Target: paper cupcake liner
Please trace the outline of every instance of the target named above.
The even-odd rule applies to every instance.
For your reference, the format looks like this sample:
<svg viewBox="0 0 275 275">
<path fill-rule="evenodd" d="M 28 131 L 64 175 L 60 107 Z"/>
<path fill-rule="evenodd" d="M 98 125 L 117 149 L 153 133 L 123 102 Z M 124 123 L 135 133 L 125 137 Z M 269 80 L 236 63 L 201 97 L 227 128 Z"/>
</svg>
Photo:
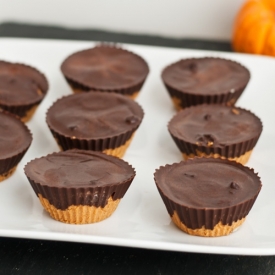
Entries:
<svg viewBox="0 0 275 275">
<path fill-rule="evenodd" d="M 34 112 L 36 107 L 41 103 L 47 93 L 49 86 L 47 79 L 44 74 L 40 72 L 40 71 L 33 67 L 25 64 L 17 63 L 13 63 L 30 69 L 33 70 L 39 74 L 43 79 L 44 83 L 44 87 L 40 87 L 40 90 L 42 94 L 42 97 L 34 101 L 32 101 L 28 103 L 22 103 L 19 105 L 12 105 L 8 104 L 0 103 L 0 110 L 1 108 L 4 110 L 14 114 L 21 118 L 22 121 L 26 122 L 30 119 Z M 31 113 L 32 108 L 33 109 L 33 113 Z"/>
<path fill-rule="evenodd" d="M 170 96 L 173 100 L 176 108 L 178 110 L 188 107 L 201 104 L 225 104 L 229 106 L 233 106 L 241 95 L 246 87 L 249 81 L 250 77 L 250 73 L 246 67 L 239 63 L 235 61 L 227 59 L 215 57 L 206 57 L 203 59 L 211 59 L 216 60 L 218 59 L 223 60 L 237 64 L 248 72 L 249 76 L 247 83 L 242 84 L 237 87 L 232 91 L 225 92 L 221 94 L 206 95 L 202 94 L 195 94 L 191 92 L 176 89 L 164 81 L 163 76 L 162 79 L 164 84 Z M 167 69 L 180 61 L 178 61 L 164 68 L 163 72 Z M 190 58 L 185 60 L 197 60 L 201 58 Z"/>
<path fill-rule="evenodd" d="M 60 210 L 65 210 L 69 207 L 73 205 L 83 205 L 99 207 L 105 207 L 110 197 L 115 201 L 115 200 L 123 198 L 128 189 L 132 182 L 135 176 L 135 171 L 133 167 L 129 165 L 133 170 L 133 176 L 123 182 L 118 183 L 102 187 L 98 187 L 74 188 L 57 187 L 45 185 L 36 182 L 32 179 L 26 174 L 27 177 L 33 189 L 37 196 L 40 194 L 43 198 L 47 199 L 51 205 Z"/>
</svg>

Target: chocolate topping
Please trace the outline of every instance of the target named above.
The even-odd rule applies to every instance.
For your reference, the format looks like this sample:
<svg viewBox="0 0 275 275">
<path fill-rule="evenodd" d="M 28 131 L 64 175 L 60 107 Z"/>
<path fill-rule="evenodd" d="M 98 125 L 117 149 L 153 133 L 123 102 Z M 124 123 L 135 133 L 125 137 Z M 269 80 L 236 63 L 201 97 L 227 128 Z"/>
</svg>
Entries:
<svg viewBox="0 0 275 275">
<path fill-rule="evenodd" d="M 195 159 L 169 165 L 162 167 L 155 172 L 155 181 L 169 213 L 172 216 L 175 210 L 182 221 L 187 227 L 195 229 L 203 226 L 213 229 L 214 226 L 221 221 L 224 225 L 243 218 L 247 215 L 255 200 L 261 188 L 261 183 L 259 178 L 254 171 L 235 162 L 226 160 L 216 159 L 195 158 Z"/>
<path fill-rule="evenodd" d="M 181 151 L 188 154 L 193 153 L 184 148 L 180 145 L 181 141 L 194 146 L 205 152 L 210 150 L 214 147 L 223 148 L 234 145 L 238 145 L 242 148 L 237 152 L 238 156 L 252 149 L 255 145 L 262 131 L 262 124 L 259 118 L 250 112 L 244 109 L 233 107 L 235 108 L 219 105 L 198 105 L 183 110 L 176 114 L 167 125 L 170 133 L 180 148 Z M 246 142 L 251 142 L 246 146 L 241 146 Z"/>
<path fill-rule="evenodd" d="M 5 62 L 6 61 L 0 61 L 0 105 L 8 105 L 6 106 L 15 105 L 30 104 L 42 100 L 44 96 L 48 89 L 48 85 L 47 81 L 43 75 L 35 69 L 31 67 L 22 64 Z"/>
<path fill-rule="evenodd" d="M 224 59 L 216 58 L 207 57 L 203 58 L 183 59 L 165 68 L 162 73 L 162 78 L 165 84 L 179 91 L 192 94 L 203 95 L 214 95 L 227 93 L 231 92 L 232 93 L 241 88 L 244 88 L 247 84 L 250 78 L 250 72 L 244 67 L 236 62 Z"/>
<path fill-rule="evenodd" d="M 189 162 L 185 162 L 175 165 L 167 166 L 156 174 L 156 179 L 158 186 L 166 196 L 175 202 L 183 205 L 187 207 L 202 208 L 223 208 L 232 206 L 241 203 L 246 200 L 249 199 L 259 192 L 260 186 L 260 182 L 253 172 L 244 167 L 230 163 L 212 159 L 208 161 L 204 159 L 203 161 Z M 230 194 L 231 190 L 235 190 L 233 198 Z"/>
<path fill-rule="evenodd" d="M 53 104 L 48 111 L 47 116 L 47 122 L 50 128 L 65 136 L 80 139 L 96 139 L 112 137 L 132 131 L 138 128 L 143 118 L 143 112 L 140 106 L 134 101 L 124 96 L 118 94 L 112 93 L 92 92 L 94 93 L 80 93 L 64 97 Z"/>
<path fill-rule="evenodd" d="M 112 196 L 114 200 L 122 198 L 130 185 L 135 175 L 134 169 L 126 162 L 118 158 L 106 155 L 100 152 L 87 151 L 74 149 L 63 152 L 55 153 L 49 155 L 38 159 L 34 159 L 25 166 L 25 173 L 37 195 L 40 194 L 52 204 L 59 209 L 65 209 L 72 205 L 84 205 L 105 206 L 107 202 L 108 198 Z"/>
<path fill-rule="evenodd" d="M 0 155 L 0 159 L 6 159 L 18 154 L 25 150 L 30 146 L 32 139 L 31 133 L 25 125 L 17 118 L 11 114 L 4 112 L 0 112 L 0 150 L 1 154 Z M 1 171 L 1 166 L 0 169 Z"/>
<path fill-rule="evenodd" d="M 111 90 L 130 88 L 136 85 L 142 85 L 149 71 L 147 63 L 139 56 L 123 49 L 106 45 L 102 45 L 75 53 L 70 56 L 62 63 L 61 68 L 62 73 L 68 78 L 93 90 Z"/>
</svg>

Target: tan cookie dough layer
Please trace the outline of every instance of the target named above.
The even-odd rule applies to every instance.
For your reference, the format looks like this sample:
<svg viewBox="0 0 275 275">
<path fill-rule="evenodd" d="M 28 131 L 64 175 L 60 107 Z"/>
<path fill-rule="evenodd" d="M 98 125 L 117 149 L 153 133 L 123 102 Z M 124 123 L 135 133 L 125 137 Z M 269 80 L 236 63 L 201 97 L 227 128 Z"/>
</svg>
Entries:
<svg viewBox="0 0 275 275">
<path fill-rule="evenodd" d="M 8 171 L 1 175 L 0 176 L 0 182 L 3 181 L 11 176 L 15 171 L 17 166 L 16 166 L 12 168 Z"/>
<path fill-rule="evenodd" d="M 196 151 L 196 155 L 194 154 L 190 154 L 188 155 L 184 153 L 182 154 L 184 159 L 186 160 L 190 158 L 199 157 L 217 158 L 226 159 L 233 161 L 235 161 L 244 165 L 246 164 L 249 159 L 251 154 L 253 150 L 248 151 L 244 154 L 238 157 L 233 158 L 229 158 L 222 156 L 221 155 L 212 153 L 213 154 L 207 154 L 198 150 Z"/>
<path fill-rule="evenodd" d="M 121 158 L 123 157 L 133 138 L 134 134 L 129 138 L 131 139 L 127 140 L 125 144 L 113 149 L 109 149 L 103 150 L 103 153 Z"/>
<path fill-rule="evenodd" d="M 138 92 L 134 92 L 134 93 L 130 95 L 126 95 L 132 99 L 136 99 L 140 91 L 136 91 Z"/>
<path fill-rule="evenodd" d="M 211 231 L 211 229 L 207 229 L 203 226 L 202 228 L 197 229 L 193 229 L 189 228 L 184 224 L 181 222 L 176 212 L 175 211 L 172 217 L 173 222 L 183 231 L 191 235 L 207 237 L 215 237 L 228 235 L 231 233 L 241 225 L 245 221 L 245 217 L 240 220 L 237 221 L 232 223 L 232 225 L 224 225 L 220 222 L 217 224 L 215 226 Z"/>
<path fill-rule="evenodd" d="M 38 106 L 39 105 L 36 105 L 34 106 L 26 112 L 25 116 L 20 119 L 24 122 L 27 122 L 31 119 L 35 112 Z"/>
<path fill-rule="evenodd" d="M 180 99 L 176 97 L 172 97 L 172 99 L 174 106 L 177 111 L 179 111 L 184 108 L 182 106 L 181 104 L 181 100 Z"/>
<path fill-rule="evenodd" d="M 114 200 L 110 197 L 105 207 L 99 207 L 83 205 L 70 205 L 67 209 L 63 210 L 57 209 L 55 206 L 51 205 L 49 201 L 40 194 L 38 194 L 39 199 L 42 205 L 45 209 L 54 219 L 65 223 L 74 224 L 82 224 L 93 223 L 101 221 L 109 217 L 116 209 L 121 199 Z"/>
</svg>

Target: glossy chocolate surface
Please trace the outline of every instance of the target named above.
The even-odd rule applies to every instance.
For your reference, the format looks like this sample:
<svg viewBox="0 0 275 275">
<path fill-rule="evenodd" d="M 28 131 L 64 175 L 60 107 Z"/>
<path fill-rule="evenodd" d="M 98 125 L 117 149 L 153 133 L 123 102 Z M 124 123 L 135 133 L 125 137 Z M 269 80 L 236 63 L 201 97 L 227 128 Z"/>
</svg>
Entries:
<svg viewBox="0 0 275 275">
<path fill-rule="evenodd" d="M 78 188 L 83 187 L 97 187 L 121 183 L 133 176 L 134 172 L 133 168 L 123 161 L 118 158 L 112 157 L 99 152 L 95 152 L 82 150 L 69 150 L 67 151 L 53 154 L 34 160 L 26 166 L 25 170 L 28 176 L 42 185 L 61 187 L 67 188 L 74 187 Z"/>
<path fill-rule="evenodd" d="M 245 67 L 235 62 L 229 60 L 217 58 L 207 57 L 203 58 L 183 59 L 165 68 L 161 75 L 164 83 L 177 90 L 187 93 L 201 95 L 211 95 L 222 94 L 231 92 L 233 93 L 241 88 L 243 89 L 247 84 L 250 78 L 250 73 Z"/>
<path fill-rule="evenodd" d="M 19 119 L 12 115 L 8 113 L 0 111 L 0 153 L 1 151 L 0 157 L 0 161 L 8 158 L 13 157 L 21 153 L 27 149 L 30 145 L 32 141 L 32 136 L 30 132 L 26 126 Z"/>
<path fill-rule="evenodd" d="M 191 208 L 212 208 L 216 209 L 230 207 L 241 203 L 252 198 L 260 191 L 261 185 L 260 180 L 253 171 L 237 163 L 218 159 L 197 159 L 194 161 L 186 161 L 178 164 L 163 166 L 155 175 L 156 181 L 158 186 L 167 197 L 176 203 Z"/>
<path fill-rule="evenodd" d="M 47 81 L 44 76 L 35 69 L 31 67 L 21 64 L 5 62 L 6 61 L 0 61 L 0 104 L 7 105 L 13 105 L 30 104 L 39 101 L 44 97 L 48 87 Z"/>
<path fill-rule="evenodd" d="M 224 147 L 233 144 L 241 143 L 259 136 L 262 130 L 262 124 L 259 118 L 248 111 L 240 108 L 217 105 L 198 105 L 183 110 L 176 114 L 169 123 L 168 128 L 172 135 L 187 142 L 200 146 L 219 147 Z"/>
<path fill-rule="evenodd" d="M 149 71 L 147 63 L 139 56 L 120 48 L 104 45 L 74 53 L 70 56 L 62 63 L 61 68 L 62 73 L 68 78 L 93 89 L 104 90 L 110 90 L 127 88 L 140 83 L 144 81 Z"/>
<path fill-rule="evenodd" d="M 138 128 L 143 118 L 143 111 L 137 103 L 129 98 L 118 94 L 112 93 L 93 92 L 91 93 L 80 93 L 64 97 L 53 104 L 48 111 L 47 116 L 47 122 L 50 128 L 67 137 L 75 137 L 79 139 L 91 139 L 106 138 L 116 136 Z"/>
</svg>

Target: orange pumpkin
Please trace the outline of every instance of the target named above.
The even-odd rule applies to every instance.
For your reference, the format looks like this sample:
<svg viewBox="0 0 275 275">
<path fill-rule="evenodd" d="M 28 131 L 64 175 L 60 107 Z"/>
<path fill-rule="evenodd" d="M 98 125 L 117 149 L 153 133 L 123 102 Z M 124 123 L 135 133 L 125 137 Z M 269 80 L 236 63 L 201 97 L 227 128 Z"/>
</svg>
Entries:
<svg viewBox="0 0 275 275">
<path fill-rule="evenodd" d="M 275 0 L 248 0 L 242 7 L 239 12 L 235 20 L 232 42 L 232 46 L 235 51 L 241 52 L 258 54 L 271 55 L 275 56 Z"/>
</svg>

